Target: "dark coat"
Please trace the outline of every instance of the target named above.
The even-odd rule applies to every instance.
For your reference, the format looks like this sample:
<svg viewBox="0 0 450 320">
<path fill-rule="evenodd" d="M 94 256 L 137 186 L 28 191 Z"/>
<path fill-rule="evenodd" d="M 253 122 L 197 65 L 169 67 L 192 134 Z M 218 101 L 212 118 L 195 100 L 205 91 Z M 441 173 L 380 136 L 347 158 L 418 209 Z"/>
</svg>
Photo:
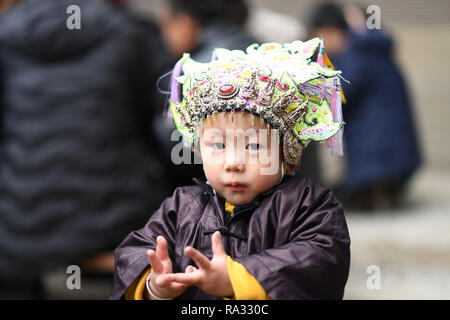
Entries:
<svg viewBox="0 0 450 320">
<path fill-rule="evenodd" d="M 349 103 L 343 105 L 344 120 L 346 124 L 344 131 L 345 151 L 347 159 L 346 176 L 344 187 L 349 191 L 370 185 L 377 182 L 385 182 L 401 180 L 410 175 L 420 164 L 420 156 L 411 106 L 404 80 L 392 58 L 392 41 L 380 32 L 374 30 L 362 35 L 352 35 L 349 49 L 334 62 L 337 69 L 342 70 L 344 78 L 350 81 L 350 85 L 342 80 L 344 93 Z"/>
<path fill-rule="evenodd" d="M 147 134 L 151 107 L 146 98 L 146 86 L 153 81 L 141 73 L 146 59 L 138 31 L 126 16 L 104 3 L 90 0 L 30 0 L 19 4 L 0 16 L 0 229 L 0 282 L 33 279 L 44 271 L 57 266 L 65 267 L 100 250 L 113 250 L 128 233 L 144 223 L 167 195 L 161 170 L 153 155 L 154 147 L 152 137 Z M 69 30 L 66 26 L 67 6 L 77 4 L 81 11 L 81 30 Z"/>
<path fill-rule="evenodd" d="M 208 257 L 212 259 L 211 234 L 217 230 L 221 231 L 226 253 L 233 259 L 241 263 L 257 279 L 271 299 L 342 299 L 348 275 L 350 260 L 350 239 L 342 207 L 339 201 L 333 196 L 332 192 L 309 179 L 286 176 L 281 183 L 270 190 L 261 194 L 251 204 L 235 207 L 232 217 L 224 211 L 224 199 L 214 195 L 212 188 L 202 181 L 196 180 L 197 185 L 177 188 L 172 197 L 168 198 L 143 228 L 130 234 L 115 251 L 116 265 L 114 284 L 111 299 L 123 299 L 124 292 L 149 264 L 146 253 L 147 249 L 155 249 L 156 237 L 161 234 L 168 240 L 168 250 L 173 266 L 174 272 L 183 272 L 186 266 L 195 264 L 182 251 L 187 246 L 193 246 Z M 215 299 L 220 297 L 208 295 L 196 287 L 190 287 L 181 295 L 179 299 Z"/>
</svg>

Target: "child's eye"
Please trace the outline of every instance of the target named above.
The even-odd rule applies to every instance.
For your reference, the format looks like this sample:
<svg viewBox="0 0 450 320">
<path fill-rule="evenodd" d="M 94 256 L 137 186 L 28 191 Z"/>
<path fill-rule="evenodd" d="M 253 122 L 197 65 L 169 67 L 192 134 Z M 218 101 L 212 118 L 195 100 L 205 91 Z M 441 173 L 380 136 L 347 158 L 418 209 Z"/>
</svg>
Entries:
<svg viewBox="0 0 450 320">
<path fill-rule="evenodd" d="M 250 150 L 259 150 L 260 148 L 260 144 L 256 143 L 250 143 L 247 145 L 247 149 Z"/>
<path fill-rule="evenodd" d="M 211 146 L 213 149 L 218 150 L 223 150 L 225 146 L 224 145 L 223 143 L 212 143 Z"/>
</svg>

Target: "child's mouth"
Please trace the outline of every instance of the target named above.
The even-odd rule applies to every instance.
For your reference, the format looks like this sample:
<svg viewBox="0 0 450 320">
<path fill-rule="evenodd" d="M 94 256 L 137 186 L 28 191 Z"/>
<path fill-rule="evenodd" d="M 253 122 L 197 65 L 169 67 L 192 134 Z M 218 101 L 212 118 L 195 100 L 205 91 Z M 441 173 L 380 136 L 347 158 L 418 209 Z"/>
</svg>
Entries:
<svg viewBox="0 0 450 320">
<path fill-rule="evenodd" d="M 237 192 L 242 191 L 245 189 L 245 185 L 238 183 L 232 182 L 234 183 L 230 183 L 226 184 L 226 186 L 229 190 Z"/>
</svg>

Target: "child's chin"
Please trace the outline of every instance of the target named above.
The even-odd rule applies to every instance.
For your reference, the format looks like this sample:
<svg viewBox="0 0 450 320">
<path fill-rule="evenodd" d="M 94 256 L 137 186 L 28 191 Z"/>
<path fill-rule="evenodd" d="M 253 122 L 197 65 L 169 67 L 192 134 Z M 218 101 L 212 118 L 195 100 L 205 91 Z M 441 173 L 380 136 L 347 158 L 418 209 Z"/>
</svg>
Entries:
<svg viewBox="0 0 450 320">
<path fill-rule="evenodd" d="M 236 206 L 237 204 L 238 206 L 245 205 L 251 203 L 254 199 L 254 197 L 242 196 L 231 196 L 226 198 L 226 201 L 231 204 Z"/>
</svg>

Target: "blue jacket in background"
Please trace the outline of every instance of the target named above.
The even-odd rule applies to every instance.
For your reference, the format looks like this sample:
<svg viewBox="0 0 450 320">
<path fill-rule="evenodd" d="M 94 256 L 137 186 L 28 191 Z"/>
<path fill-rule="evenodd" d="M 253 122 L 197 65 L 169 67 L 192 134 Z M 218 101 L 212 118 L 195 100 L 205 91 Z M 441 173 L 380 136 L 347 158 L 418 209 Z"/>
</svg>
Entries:
<svg viewBox="0 0 450 320">
<path fill-rule="evenodd" d="M 336 68 L 342 70 L 343 77 L 351 83 L 342 82 L 343 87 L 348 103 L 343 105 L 344 120 L 346 124 L 344 134 L 347 161 L 346 176 L 343 186 L 344 192 L 351 192 L 356 189 L 366 187 L 375 183 L 404 180 L 420 165 L 421 160 L 409 96 L 402 76 L 392 59 L 392 40 L 376 30 L 372 30 L 362 35 L 351 35 L 349 49 L 335 60 Z"/>
</svg>

